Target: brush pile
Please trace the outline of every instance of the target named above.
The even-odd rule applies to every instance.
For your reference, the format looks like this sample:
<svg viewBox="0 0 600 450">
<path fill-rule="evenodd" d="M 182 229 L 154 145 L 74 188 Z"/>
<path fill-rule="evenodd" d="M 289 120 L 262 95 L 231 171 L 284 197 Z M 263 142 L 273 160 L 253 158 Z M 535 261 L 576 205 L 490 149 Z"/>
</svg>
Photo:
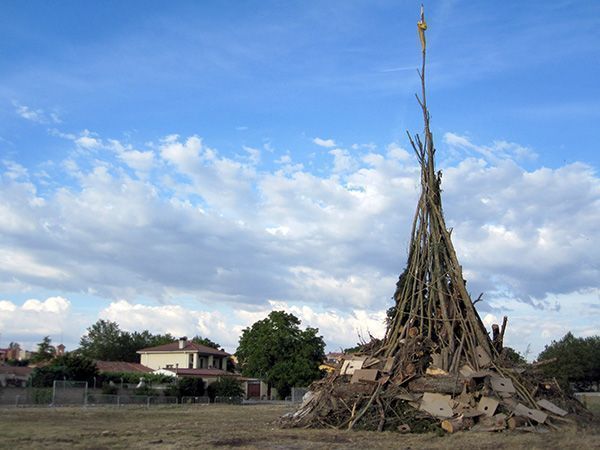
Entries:
<svg viewBox="0 0 600 450">
<path fill-rule="evenodd" d="M 493 431 L 508 429 L 535 430 L 553 428 L 572 421 L 568 414 L 586 414 L 577 402 L 565 396 L 556 381 L 543 379 L 535 366 L 513 367 L 504 359 L 503 340 L 507 321 L 492 327 L 492 338 L 487 332 L 471 300 L 451 239 L 451 230 L 446 229 L 441 200 L 441 173 L 435 170 L 435 151 L 425 93 L 426 24 L 422 10 L 418 28 L 422 51 L 422 66 L 419 72 L 422 90 L 417 98 L 423 115 L 424 125 L 423 139 L 418 135 L 408 137 L 421 167 L 421 192 L 413 222 L 406 269 L 401 275 L 394 295 L 395 311 L 383 340 L 373 340 L 358 353 L 347 356 L 327 378 L 314 383 L 297 411 L 282 418 L 282 425 L 292 427 L 319 427 L 420 432 L 442 428 L 448 432 L 467 429 Z"/>
</svg>

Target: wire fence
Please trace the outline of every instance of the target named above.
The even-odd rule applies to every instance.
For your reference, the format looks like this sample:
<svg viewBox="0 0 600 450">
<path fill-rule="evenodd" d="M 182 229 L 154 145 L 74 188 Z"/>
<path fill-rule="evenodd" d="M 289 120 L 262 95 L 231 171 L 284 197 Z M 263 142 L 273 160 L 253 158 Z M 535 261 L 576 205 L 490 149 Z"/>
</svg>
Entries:
<svg viewBox="0 0 600 450">
<path fill-rule="evenodd" d="M 210 402 L 210 397 L 206 396 L 182 396 L 180 402 L 183 405 L 188 405 L 205 404 L 209 404 Z"/>
<path fill-rule="evenodd" d="M 214 399 L 214 403 L 221 404 L 242 404 L 244 400 L 242 396 L 216 396 Z"/>
<path fill-rule="evenodd" d="M 92 407 L 107 406 L 124 407 L 128 406 L 149 407 L 161 405 L 205 405 L 210 403 L 240 405 L 264 403 L 284 403 L 280 400 L 264 400 L 260 401 L 246 400 L 242 397 L 217 396 L 212 400 L 207 396 L 186 396 L 179 398 L 174 396 L 160 395 L 140 395 L 120 393 L 116 394 L 104 394 L 100 390 L 89 389 L 86 382 L 55 381 L 52 388 L 19 388 L 15 387 L 5 388 L 0 388 L 0 407 L 65 406 L 88 406 Z M 301 402 L 308 388 L 299 388 L 293 387 L 290 397 L 286 398 L 285 403 L 297 403 Z"/>
<path fill-rule="evenodd" d="M 291 392 L 290 400 L 294 403 L 301 403 L 305 394 L 309 391 L 309 387 L 292 387 Z"/>
</svg>

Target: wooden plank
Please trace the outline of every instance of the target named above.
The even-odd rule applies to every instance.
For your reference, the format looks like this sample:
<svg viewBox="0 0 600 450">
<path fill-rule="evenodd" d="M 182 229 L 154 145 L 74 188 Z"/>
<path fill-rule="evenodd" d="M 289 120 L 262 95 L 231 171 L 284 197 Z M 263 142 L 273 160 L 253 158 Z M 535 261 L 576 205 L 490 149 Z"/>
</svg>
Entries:
<svg viewBox="0 0 600 450">
<path fill-rule="evenodd" d="M 393 368 L 394 360 L 394 358 L 392 357 L 388 357 L 386 360 L 383 370 L 383 372 L 391 372 Z"/>
<path fill-rule="evenodd" d="M 442 368 L 442 355 L 438 353 L 433 353 L 430 355 L 432 359 L 430 366 L 433 367 L 438 368 Z"/>
<path fill-rule="evenodd" d="M 499 403 L 498 401 L 492 398 L 488 397 L 482 397 L 477 405 L 477 409 L 485 414 L 486 416 L 491 417 L 493 416 Z"/>
<path fill-rule="evenodd" d="M 507 378 L 497 377 L 491 377 L 490 381 L 493 390 L 497 392 L 511 393 L 515 393 L 516 391 L 511 379 Z"/>
<path fill-rule="evenodd" d="M 451 397 L 447 395 L 426 392 L 423 396 L 420 407 L 420 410 L 423 410 L 436 417 L 443 418 L 449 418 L 453 416 L 453 412 L 451 402 Z"/>
<path fill-rule="evenodd" d="M 539 423 L 544 423 L 548 415 L 541 410 L 531 409 L 520 403 L 519 402 L 513 411 L 515 415 L 528 418 L 534 420 Z"/>
<path fill-rule="evenodd" d="M 355 357 L 351 359 L 344 360 L 341 370 L 341 375 L 352 375 L 356 369 L 361 369 L 365 361 L 366 357 Z"/>
<path fill-rule="evenodd" d="M 379 371 L 376 369 L 356 369 L 353 374 L 350 383 L 368 382 L 375 382 Z"/>
<path fill-rule="evenodd" d="M 564 416 L 568 414 L 568 412 L 562 409 L 551 402 L 545 399 L 544 399 L 537 401 L 537 405 L 542 408 L 552 413 L 560 416 Z"/>
<path fill-rule="evenodd" d="M 482 368 L 488 367 L 491 363 L 492 361 L 489 355 L 485 349 L 482 346 L 478 345 L 475 349 L 476 356 L 479 367 Z"/>
</svg>

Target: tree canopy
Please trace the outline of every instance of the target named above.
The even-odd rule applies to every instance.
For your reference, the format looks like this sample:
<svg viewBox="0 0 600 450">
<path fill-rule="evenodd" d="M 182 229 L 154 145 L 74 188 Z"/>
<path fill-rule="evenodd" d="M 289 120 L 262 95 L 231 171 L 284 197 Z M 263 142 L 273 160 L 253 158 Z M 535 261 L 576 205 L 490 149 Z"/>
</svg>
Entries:
<svg viewBox="0 0 600 450">
<path fill-rule="evenodd" d="M 256 322 L 250 327 L 243 330 L 239 342 L 239 346 L 236 353 L 241 371 L 244 376 L 260 378 L 276 388 L 280 396 L 284 397 L 289 395 L 292 386 L 305 386 L 322 376 L 319 366 L 323 362 L 325 345 L 322 337 L 317 335 L 318 329 L 309 327 L 303 331 L 299 328 L 300 320 L 296 317 L 283 311 L 272 311 L 267 318 Z"/>
<path fill-rule="evenodd" d="M 56 353 L 56 349 L 51 344 L 51 340 L 49 336 L 45 336 L 41 342 L 37 344 L 37 349 L 34 355 L 32 356 L 31 361 L 35 363 L 46 361 L 53 359 Z"/>
<path fill-rule="evenodd" d="M 98 373 L 95 363 L 90 359 L 80 355 L 70 353 L 55 358 L 49 365 L 37 368 L 30 374 L 29 384 L 34 387 L 51 387 L 54 380 L 61 380 L 88 381 L 90 384 Z"/>
<path fill-rule="evenodd" d="M 594 336 L 583 338 L 576 337 L 570 332 L 558 341 L 554 341 L 543 350 L 538 357 L 538 361 L 556 359 L 556 360 L 541 367 L 547 376 L 556 377 L 560 383 L 566 386 L 573 382 L 575 390 L 588 390 L 592 384 L 600 382 L 600 336 Z"/>
<path fill-rule="evenodd" d="M 203 345 L 219 350 L 223 347 L 219 344 L 206 337 L 203 337 L 199 335 L 197 335 L 193 337 L 191 341 L 201 345 Z"/>
<path fill-rule="evenodd" d="M 139 332 L 135 331 L 131 333 L 120 329 L 119 325 L 115 322 L 101 319 L 87 329 L 87 333 L 81 338 L 79 352 L 82 355 L 95 360 L 136 362 L 140 359 L 136 352 L 142 348 L 156 346 L 172 342 L 176 339 L 169 334 L 161 335 L 160 334 L 154 335 L 146 330 Z"/>
</svg>

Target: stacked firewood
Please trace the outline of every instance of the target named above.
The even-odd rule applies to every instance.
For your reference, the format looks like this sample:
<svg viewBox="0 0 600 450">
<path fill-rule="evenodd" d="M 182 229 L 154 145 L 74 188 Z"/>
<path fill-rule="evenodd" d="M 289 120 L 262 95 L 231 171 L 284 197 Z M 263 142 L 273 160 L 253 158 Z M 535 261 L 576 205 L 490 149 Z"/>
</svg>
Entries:
<svg viewBox="0 0 600 450">
<path fill-rule="evenodd" d="M 556 381 L 544 379 L 536 366 L 502 367 L 490 361 L 477 371 L 464 363 L 455 374 L 441 368 L 439 353 L 433 352 L 432 342 L 419 335 L 408 338 L 402 346 L 405 351 L 395 357 L 376 356 L 374 352 L 349 355 L 341 361 L 335 371 L 326 378 L 314 383 L 299 409 L 281 419 L 284 426 L 305 427 L 318 427 L 416 432 L 431 431 L 440 428 L 450 433 L 460 430 L 496 431 L 508 429 L 530 430 L 551 429 L 573 422 L 573 417 L 590 417 L 578 402 L 565 395 Z"/>
</svg>

